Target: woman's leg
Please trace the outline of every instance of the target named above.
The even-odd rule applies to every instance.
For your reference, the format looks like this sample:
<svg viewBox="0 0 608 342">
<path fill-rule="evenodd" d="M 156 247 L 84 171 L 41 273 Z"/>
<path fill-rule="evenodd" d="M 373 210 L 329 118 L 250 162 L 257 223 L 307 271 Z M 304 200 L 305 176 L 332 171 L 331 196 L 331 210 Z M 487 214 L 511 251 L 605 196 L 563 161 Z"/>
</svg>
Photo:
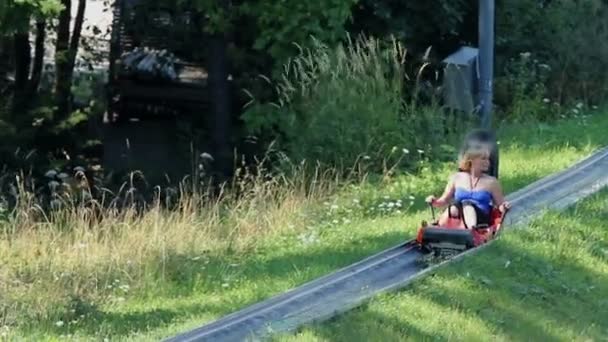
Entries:
<svg viewBox="0 0 608 342">
<path fill-rule="evenodd" d="M 477 213 L 476 209 L 474 205 L 470 203 L 463 203 L 463 205 L 462 210 L 464 223 L 466 228 L 472 228 L 476 226 L 477 224 Z"/>
<path fill-rule="evenodd" d="M 460 216 L 460 210 L 458 206 L 453 204 L 451 204 L 444 211 L 440 217 L 438 221 L 438 226 L 446 226 L 450 218 L 459 218 Z"/>
<path fill-rule="evenodd" d="M 471 228 L 484 224 L 490 225 L 490 214 L 483 211 L 472 203 L 464 203 L 462 211 L 463 213 L 463 218 L 466 227 Z"/>
<path fill-rule="evenodd" d="M 440 216 L 438 220 L 438 224 L 439 226 L 443 226 L 447 225 L 447 223 L 449 219 L 449 214 L 448 210 L 444 210 L 442 214 Z"/>
</svg>

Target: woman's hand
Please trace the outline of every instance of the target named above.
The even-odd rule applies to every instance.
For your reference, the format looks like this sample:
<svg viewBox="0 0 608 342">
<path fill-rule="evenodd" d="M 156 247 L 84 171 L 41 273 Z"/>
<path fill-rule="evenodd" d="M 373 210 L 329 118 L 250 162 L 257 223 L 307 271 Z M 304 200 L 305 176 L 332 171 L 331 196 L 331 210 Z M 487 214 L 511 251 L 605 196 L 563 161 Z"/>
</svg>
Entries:
<svg viewBox="0 0 608 342">
<path fill-rule="evenodd" d="M 504 213 L 511 208 L 511 204 L 507 201 L 505 201 L 499 206 L 499 210 L 503 213 Z"/>
<path fill-rule="evenodd" d="M 432 205 L 435 203 L 436 199 L 437 198 L 433 195 L 429 195 L 425 200 L 426 203 Z"/>
</svg>

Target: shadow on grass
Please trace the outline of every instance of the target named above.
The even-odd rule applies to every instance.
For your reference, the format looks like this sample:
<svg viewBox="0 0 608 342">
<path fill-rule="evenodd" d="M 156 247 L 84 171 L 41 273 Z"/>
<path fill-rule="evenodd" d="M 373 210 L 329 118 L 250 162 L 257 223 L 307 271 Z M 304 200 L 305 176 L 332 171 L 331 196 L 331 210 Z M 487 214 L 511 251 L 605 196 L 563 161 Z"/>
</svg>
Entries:
<svg viewBox="0 0 608 342">
<path fill-rule="evenodd" d="M 583 267 L 567 259 L 551 260 L 531 250 L 504 243 L 498 243 L 476 257 L 495 261 L 467 260 L 458 266 L 446 269 L 444 278 L 465 279 L 467 271 L 472 273 L 473 284 L 468 291 L 436 283 L 434 287 L 427 290 L 428 298 L 445 308 L 465 308 L 475 312 L 488 324 L 492 324 L 496 330 L 514 340 L 531 340 L 554 341 L 563 340 L 563 337 L 554 335 L 546 325 L 550 323 L 554 327 L 577 334 L 588 329 L 592 323 L 605 329 L 608 327 L 604 317 L 608 317 L 608 310 L 597 305 L 601 297 L 600 293 L 608 293 L 608 276 Z M 499 260 L 512 259 L 516 259 L 506 270 Z M 492 317 L 483 314 L 489 307 L 493 310 Z M 590 286 L 595 286 L 593 292 L 589 292 Z"/>
<path fill-rule="evenodd" d="M 165 258 L 166 266 L 165 283 L 158 286 L 167 290 L 160 290 L 154 301 L 166 299 L 168 304 L 164 307 L 130 311 L 108 311 L 94 307 L 87 309 L 87 319 L 81 324 L 70 327 L 72 332 L 94 336 L 100 334 L 108 334 L 114 336 L 123 336 L 136 334 L 182 322 L 191 317 L 201 317 L 200 325 L 211 319 L 222 316 L 324 275 L 338 268 L 348 265 L 369 255 L 388 242 L 405 238 L 394 233 L 373 238 L 360 248 L 326 246 L 322 248 L 312 248 L 302 252 L 295 252 L 268 259 L 253 258 L 245 260 L 236 268 L 231 266 L 231 260 L 226 260 L 221 256 L 209 256 L 205 259 L 194 260 L 189 256 L 168 254 Z M 185 305 L 176 305 L 174 300 L 178 296 L 184 298 L 192 297 L 193 303 Z M 58 335 L 65 332 L 65 328 L 54 327 L 53 322 L 45 322 Z M 205 298 L 214 299 L 212 304 L 203 302 Z M 232 284 L 229 279 L 239 279 L 238 283 Z M 226 282 L 230 283 L 230 289 L 222 287 Z M 285 287 L 290 281 L 297 285 Z M 196 296 L 202 292 L 204 296 Z"/>
<path fill-rule="evenodd" d="M 128 335 L 133 335 L 153 330 L 179 322 L 183 321 L 189 317 L 206 314 L 214 315 L 222 311 L 218 305 L 214 305 L 203 303 L 193 303 L 178 306 L 168 309 L 155 309 L 143 311 L 111 312 L 96 310 L 88 313 L 88 319 L 81 324 L 70 328 L 73 332 L 92 336 L 107 335 L 115 336 L 118 335 L 125 337 Z M 65 329 L 61 328 L 53 327 L 54 332 L 58 335 L 65 333 Z"/>
<path fill-rule="evenodd" d="M 331 326 L 317 324 L 310 326 L 305 326 L 295 333 L 296 337 L 299 335 L 304 336 L 309 333 L 315 336 L 324 338 L 324 340 L 340 342 L 377 341 L 403 341 L 404 337 L 410 339 L 417 341 L 426 341 L 436 339 L 436 336 L 424 331 L 407 321 L 399 318 L 376 311 L 369 311 L 367 305 L 364 305 L 350 313 L 348 320 L 337 318 L 326 321 Z M 277 335 L 271 340 L 276 341 L 289 340 L 290 335 Z M 338 329 L 341 333 L 339 334 L 335 333 Z M 365 311 L 365 315 L 359 314 Z"/>
</svg>

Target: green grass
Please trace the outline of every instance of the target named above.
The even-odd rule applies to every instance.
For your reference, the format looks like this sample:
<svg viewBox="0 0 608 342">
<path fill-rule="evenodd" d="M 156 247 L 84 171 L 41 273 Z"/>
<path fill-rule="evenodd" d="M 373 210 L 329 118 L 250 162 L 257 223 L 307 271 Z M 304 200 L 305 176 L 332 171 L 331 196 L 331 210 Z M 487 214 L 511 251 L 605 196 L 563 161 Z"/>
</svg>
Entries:
<svg viewBox="0 0 608 342">
<path fill-rule="evenodd" d="M 142 341 L 160 339 L 195 327 L 313 279 L 412 237 L 420 220 L 428 218 L 429 213 L 423 202 L 424 195 L 440 192 L 455 163 L 421 163 L 419 174 L 399 174 L 387 180 L 371 180 L 335 190 L 330 184 L 316 196 L 305 195 L 293 188 L 278 189 L 266 192 L 241 206 L 231 209 L 229 218 L 217 216 L 215 208 L 190 209 L 175 213 L 154 211 L 142 218 L 109 217 L 98 230 L 98 236 L 75 213 L 71 222 L 37 225 L 2 234 L 0 238 L 0 264 L 7 265 L 0 270 L 0 333 L 17 339 L 38 340 L 95 340 L 106 338 L 111 340 Z M 598 114 L 584 119 L 568 120 L 552 125 L 511 126 L 500 132 L 501 144 L 501 180 L 507 193 L 564 168 L 608 143 L 608 117 Z M 411 296 L 404 303 L 420 304 L 419 313 L 431 315 L 446 302 L 430 302 L 428 298 Z M 453 286 L 464 295 L 479 278 L 449 280 L 452 271 L 444 274 L 441 286 Z M 458 321 L 470 325 L 481 320 L 466 312 Z M 500 308 L 516 316 L 520 311 L 514 302 L 504 299 L 513 305 Z M 431 291 L 432 279 L 414 286 L 418 290 Z M 497 314 L 488 302 L 480 302 L 490 316 Z M 386 318 L 389 326 L 400 326 L 400 320 Z M 394 312 L 406 310 L 402 306 L 393 308 Z M 445 312 L 445 318 L 459 314 Z M 542 320 L 530 324 L 550 324 Z M 472 272 L 472 277 L 480 277 L 481 273 Z M 303 335 L 316 336 L 317 332 L 309 332 Z M 528 309 L 533 316 L 541 313 Z M 487 326 L 484 331 L 497 331 Z"/>
<path fill-rule="evenodd" d="M 492 341 L 606 341 L 608 334 L 608 220 L 608 191 L 604 191 L 585 200 L 563 213 L 551 212 L 535 220 L 528 229 L 512 231 L 473 257 L 467 257 L 436 272 L 403 291 L 378 296 L 365 305 L 326 323 L 304 328 L 296 334 L 277 336 L 276 341 L 412 341 L 435 340 Z"/>
</svg>

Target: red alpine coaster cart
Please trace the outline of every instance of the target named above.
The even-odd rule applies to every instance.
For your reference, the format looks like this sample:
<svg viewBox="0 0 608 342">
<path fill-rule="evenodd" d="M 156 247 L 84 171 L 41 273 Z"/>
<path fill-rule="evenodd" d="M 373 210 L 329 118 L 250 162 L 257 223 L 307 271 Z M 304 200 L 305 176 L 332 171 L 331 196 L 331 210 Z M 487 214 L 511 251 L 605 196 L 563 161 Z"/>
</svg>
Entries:
<svg viewBox="0 0 608 342">
<path fill-rule="evenodd" d="M 446 224 L 442 226 L 438 226 L 438 220 L 435 220 L 434 207 L 430 204 L 433 220 L 431 224 L 423 221 L 417 232 L 416 243 L 424 252 L 433 252 L 437 256 L 444 254 L 452 254 L 479 246 L 495 238 L 500 231 L 505 217 L 508 211 L 502 212 L 496 207 L 491 209 L 489 224 L 479 224 L 474 227 L 468 226 L 461 214 L 457 217 L 450 216 Z M 472 132 L 467 136 L 461 149 L 462 154 L 471 144 L 487 144 L 490 151 L 490 167 L 487 173 L 498 178 L 498 145 L 494 136 L 491 132 L 484 130 L 478 130 Z M 464 200 L 462 204 L 467 204 Z"/>
<path fill-rule="evenodd" d="M 466 222 L 460 217 L 450 217 L 446 225 L 438 227 L 437 220 L 429 224 L 425 221 L 422 222 L 417 234 L 416 241 L 420 248 L 428 252 L 434 252 L 436 256 L 448 251 L 454 252 L 461 251 L 479 246 L 493 239 L 499 232 L 506 214 L 495 208 L 493 208 L 490 215 L 490 224 L 480 224 L 474 227 L 467 227 Z"/>
</svg>

